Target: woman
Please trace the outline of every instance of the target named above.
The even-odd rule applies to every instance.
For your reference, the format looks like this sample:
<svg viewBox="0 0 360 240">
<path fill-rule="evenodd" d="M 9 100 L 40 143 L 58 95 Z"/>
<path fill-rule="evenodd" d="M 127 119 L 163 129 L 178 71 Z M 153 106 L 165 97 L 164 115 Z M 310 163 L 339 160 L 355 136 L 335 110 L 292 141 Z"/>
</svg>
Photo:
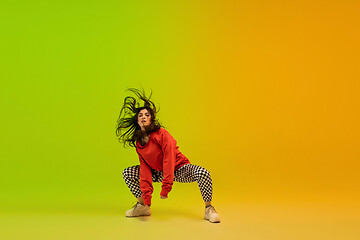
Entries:
<svg viewBox="0 0 360 240">
<path fill-rule="evenodd" d="M 126 97 L 118 119 L 116 134 L 120 142 L 123 142 L 125 147 L 128 146 L 135 147 L 139 157 L 140 165 L 129 167 L 123 171 L 123 176 L 126 183 L 133 195 L 137 198 L 138 202 L 130 210 L 126 211 L 126 217 L 151 216 L 151 211 L 150 209 L 153 190 L 152 182 L 162 182 L 162 190 L 160 194 L 160 199 L 166 199 L 172 188 L 173 181 L 187 183 L 196 181 L 199 185 L 202 196 L 205 203 L 205 220 L 216 223 L 220 222 L 220 218 L 214 207 L 211 205 L 212 195 L 212 180 L 209 172 L 205 169 L 199 166 L 191 164 L 189 160 L 179 151 L 176 140 L 172 137 L 168 131 L 163 128 L 156 117 L 157 111 L 156 107 L 150 99 L 146 97 L 144 92 L 133 88 L 127 89 L 134 93 L 138 98 L 144 102 L 142 108 L 134 97 Z"/>
</svg>

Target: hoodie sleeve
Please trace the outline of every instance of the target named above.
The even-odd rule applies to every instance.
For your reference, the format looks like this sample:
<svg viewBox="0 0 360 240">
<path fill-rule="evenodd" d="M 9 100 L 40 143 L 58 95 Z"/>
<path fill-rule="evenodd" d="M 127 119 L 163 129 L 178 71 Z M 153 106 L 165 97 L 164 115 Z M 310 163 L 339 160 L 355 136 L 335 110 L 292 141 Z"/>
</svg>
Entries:
<svg viewBox="0 0 360 240">
<path fill-rule="evenodd" d="M 172 137 L 168 131 L 164 130 L 161 140 L 161 147 L 163 154 L 163 172 L 164 178 L 162 182 L 162 190 L 160 194 L 162 196 L 163 196 L 167 197 L 172 188 L 174 177 L 175 164 L 176 156 L 176 142 L 174 138 Z"/>
<path fill-rule="evenodd" d="M 144 204 L 147 205 L 151 205 L 151 200 L 153 191 L 152 178 L 152 174 L 151 169 L 148 165 L 143 159 L 139 153 L 140 167 L 140 171 L 139 176 L 140 174 L 140 188 L 142 192 L 142 197 L 144 200 Z"/>
</svg>

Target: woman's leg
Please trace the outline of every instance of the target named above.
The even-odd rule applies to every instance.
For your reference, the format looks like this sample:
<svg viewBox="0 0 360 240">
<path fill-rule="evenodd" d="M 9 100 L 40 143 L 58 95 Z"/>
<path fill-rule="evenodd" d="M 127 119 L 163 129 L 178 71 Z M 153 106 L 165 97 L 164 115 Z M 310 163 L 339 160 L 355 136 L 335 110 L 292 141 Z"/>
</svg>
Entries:
<svg viewBox="0 0 360 240">
<path fill-rule="evenodd" d="M 190 164 L 186 164 L 175 171 L 174 176 L 175 174 L 175 181 L 180 182 L 186 183 L 193 182 L 197 182 L 199 186 L 201 194 L 206 206 L 210 206 L 211 205 L 212 197 L 212 181 L 211 176 L 209 171 L 208 171 L 204 168 L 196 165 Z"/>
<path fill-rule="evenodd" d="M 137 198 L 138 202 L 144 205 L 144 199 L 142 197 L 138 197 L 140 198 Z"/>
<path fill-rule="evenodd" d="M 190 164 L 186 164 L 178 169 L 175 173 L 175 180 L 181 182 L 194 182 L 194 181 L 198 182 L 199 187 L 204 201 L 206 206 L 205 211 L 204 219 L 209 221 L 213 223 L 219 223 L 220 219 L 219 215 L 211 204 L 212 196 L 212 180 L 209 171 L 202 167 L 195 165 Z"/>
<path fill-rule="evenodd" d="M 142 193 L 142 192 L 140 188 L 140 181 L 139 174 L 140 166 L 138 165 L 130 167 L 129 167 L 123 170 L 123 177 L 127 185 L 132 193 L 138 200 L 141 204 L 141 198 L 143 204 Z"/>
<path fill-rule="evenodd" d="M 123 176 L 126 183 L 133 195 L 137 198 L 138 202 L 136 205 L 134 205 L 132 209 L 126 211 L 125 216 L 128 217 L 132 217 L 149 216 L 151 215 L 151 211 L 149 206 L 148 205 L 144 205 L 144 201 L 142 197 L 141 198 L 142 193 L 140 187 L 139 172 L 140 166 L 139 165 L 135 166 L 126 168 L 123 172 Z"/>
<path fill-rule="evenodd" d="M 123 177 L 127 185 L 132 193 L 137 199 L 139 203 L 144 204 L 144 200 L 142 197 L 142 192 L 140 188 L 140 178 L 139 176 L 140 166 L 138 165 L 130 167 L 129 167 L 123 170 Z M 155 182 L 161 182 L 163 177 L 161 172 L 152 170 L 152 181 Z"/>
<path fill-rule="evenodd" d="M 212 195 L 212 180 L 209 171 L 202 167 L 195 165 L 190 164 L 186 164 L 174 172 L 174 180 L 178 182 L 188 183 L 193 182 L 197 182 L 199 186 L 202 196 L 206 206 L 211 205 Z M 133 195 L 137 198 L 138 202 L 143 204 L 144 202 L 142 197 L 142 193 L 140 187 L 140 180 L 139 175 L 140 165 L 130 167 L 126 168 L 123 172 L 123 177 L 126 183 Z M 152 173 L 153 182 L 161 182 L 163 178 L 162 172 L 153 170 Z"/>
</svg>

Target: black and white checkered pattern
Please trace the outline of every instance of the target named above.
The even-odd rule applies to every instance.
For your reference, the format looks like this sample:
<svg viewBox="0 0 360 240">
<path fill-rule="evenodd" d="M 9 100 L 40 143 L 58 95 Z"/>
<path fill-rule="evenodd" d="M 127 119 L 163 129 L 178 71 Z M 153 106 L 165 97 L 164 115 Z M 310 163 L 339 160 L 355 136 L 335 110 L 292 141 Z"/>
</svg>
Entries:
<svg viewBox="0 0 360 240">
<path fill-rule="evenodd" d="M 199 186 L 204 202 L 211 202 L 212 198 L 212 180 L 209 171 L 202 167 L 196 165 L 190 164 L 185 164 L 174 172 L 174 181 L 184 183 L 197 182 Z M 123 172 L 123 177 L 126 183 L 133 195 L 137 198 L 141 197 L 142 193 L 140 187 L 140 180 L 139 175 L 140 165 L 130 167 L 126 168 Z M 161 171 L 152 170 L 152 182 L 162 182 L 163 178 L 163 172 Z"/>
</svg>

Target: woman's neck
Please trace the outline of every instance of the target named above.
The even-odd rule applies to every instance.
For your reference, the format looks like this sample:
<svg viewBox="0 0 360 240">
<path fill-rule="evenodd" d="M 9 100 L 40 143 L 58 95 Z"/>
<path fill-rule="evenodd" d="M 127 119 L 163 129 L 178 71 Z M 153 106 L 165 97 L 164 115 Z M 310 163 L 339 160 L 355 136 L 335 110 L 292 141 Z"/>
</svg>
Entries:
<svg viewBox="0 0 360 240">
<path fill-rule="evenodd" d="M 144 134 L 140 139 L 140 144 L 143 146 L 148 142 L 150 138 L 150 134 L 148 135 Z"/>
</svg>

